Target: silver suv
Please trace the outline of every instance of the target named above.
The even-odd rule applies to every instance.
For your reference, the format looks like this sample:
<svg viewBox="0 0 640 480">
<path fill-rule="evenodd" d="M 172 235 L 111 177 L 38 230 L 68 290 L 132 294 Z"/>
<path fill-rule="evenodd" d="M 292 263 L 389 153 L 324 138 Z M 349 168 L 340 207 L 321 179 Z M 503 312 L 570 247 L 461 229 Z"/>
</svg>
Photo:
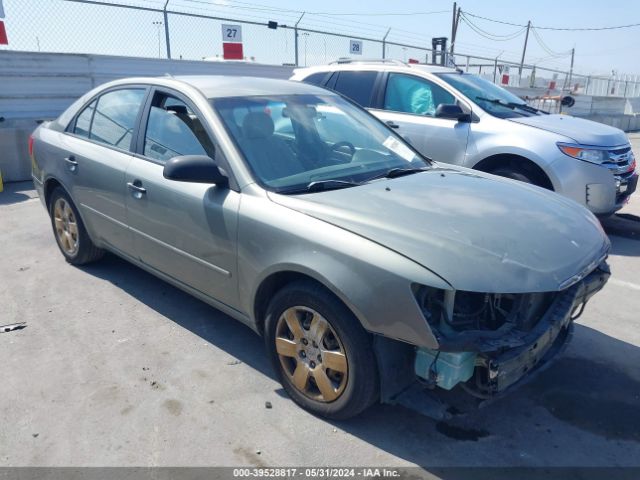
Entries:
<svg viewBox="0 0 640 480">
<path fill-rule="evenodd" d="M 636 161 L 624 131 L 606 125 L 565 115 L 549 114 L 528 106 L 522 99 L 480 77 L 445 67 L 406 64 L 394 61 L 352 62 L 339 61 L 328 65 L 296 70 L 291 78 L 335 90 L 363 106 L 407 139 L 423 154 L 437 161 L 455 164 L 534 184 L 552 190 L 576 201 L 600 216 L 607 216 L 622 208 L 637 186 Z"/>
</svg>

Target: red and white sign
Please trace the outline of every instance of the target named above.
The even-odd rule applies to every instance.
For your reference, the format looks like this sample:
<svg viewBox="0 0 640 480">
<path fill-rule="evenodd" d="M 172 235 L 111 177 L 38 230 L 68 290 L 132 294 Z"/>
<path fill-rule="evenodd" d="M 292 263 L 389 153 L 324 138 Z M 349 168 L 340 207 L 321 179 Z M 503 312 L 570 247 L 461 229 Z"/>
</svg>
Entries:
<svg viewBox="0 0 640 480">
<path fill-rule="evenodd" d="M 8 45 L 8 39 L 4 23 L 1 19 L 0 21 L 0 45 Z"/>
<path fill-rule="evenodd" d="M 222 24 L 223 58 L 227 60 L 242 60 L 244 57 L 243 53 L 242 34 L 242 26 L 237 24 Z"/>
<path fill-rule="evenodd" d="M 224 42 L 223 45 L 223 58 L 227 60 L 241 60 L 244 58 L 243 51 L 243 43 L 234 43 Z"/>
</svg>

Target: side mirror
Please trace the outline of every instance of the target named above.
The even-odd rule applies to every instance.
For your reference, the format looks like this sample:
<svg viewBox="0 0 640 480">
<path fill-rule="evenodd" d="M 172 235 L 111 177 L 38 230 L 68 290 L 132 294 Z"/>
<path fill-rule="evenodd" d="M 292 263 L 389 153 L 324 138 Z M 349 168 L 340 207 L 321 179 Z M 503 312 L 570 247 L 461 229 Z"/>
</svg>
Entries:
<svg viewBox="0 0 640 480">
<path fill-rule="evenodd" d="M 220 186 L 228 186 L 228 179 L 226 173 L 215 164 L 214 160 L 207 156 L 201 155 L 187 155 L 183 156 L 176 156 L 167 161 L 163 170 L 163 176 L 169 180 L 198 183 L 211 183 Z"/>
<path fill-rule="evenodd" d="M 436 118 L 440 118 L 456 120 L 463 122 L 468 122 L 472 119 L 469 114 L 464 112 L 461 107 L 457 104 L 439 104 L 436 110 L 435 115 Z"/>
</svg>

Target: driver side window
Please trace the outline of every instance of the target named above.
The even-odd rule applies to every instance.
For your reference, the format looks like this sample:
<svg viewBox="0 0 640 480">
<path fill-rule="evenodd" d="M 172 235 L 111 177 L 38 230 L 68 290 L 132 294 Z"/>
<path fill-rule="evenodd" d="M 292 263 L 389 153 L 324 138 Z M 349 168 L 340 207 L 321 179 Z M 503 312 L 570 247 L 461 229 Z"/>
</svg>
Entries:
<svg viewBox="0 0 640 480">
<path fill-rule="evenodd" d="M 455 97 L 451 94 L 441 87 L 427 80 L 414 76 L 396 73 L 390 73 L 387 84 L 383 108 L 387 110 L 433 117 L 437 108 L 440 104 L 451 104 L 456 103 Z"/>
<path fill-rule="evenodd" d="M 144 155 L 153 159 L 164 162 L 176 156 L 187 155 L 204 155 L 214 158 L 215 149 L 201 121 L 191 107 L 178 98 L 165 94 L 157 93 L 155 97 L 150 111 L 146 130 L 144 148 Z"/>
</svg>

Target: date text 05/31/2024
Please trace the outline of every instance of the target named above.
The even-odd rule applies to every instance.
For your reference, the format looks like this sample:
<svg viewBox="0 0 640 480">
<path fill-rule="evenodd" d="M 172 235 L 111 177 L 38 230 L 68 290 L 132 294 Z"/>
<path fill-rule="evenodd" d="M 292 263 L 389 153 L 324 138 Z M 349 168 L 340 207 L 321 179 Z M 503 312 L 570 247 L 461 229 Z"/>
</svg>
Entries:
<svg viewBox="0 0 640 480">
<path fill-rule="evenodd" d="M 240 478 L 244 477 L 251 478 L 392 478 L 400 476 L 400 472 L 395 469 L 381 468 L 333 468 L 329 467 L 311 468 L 237 468 L 233 470 L 233 478 Z"/>
</svg>

